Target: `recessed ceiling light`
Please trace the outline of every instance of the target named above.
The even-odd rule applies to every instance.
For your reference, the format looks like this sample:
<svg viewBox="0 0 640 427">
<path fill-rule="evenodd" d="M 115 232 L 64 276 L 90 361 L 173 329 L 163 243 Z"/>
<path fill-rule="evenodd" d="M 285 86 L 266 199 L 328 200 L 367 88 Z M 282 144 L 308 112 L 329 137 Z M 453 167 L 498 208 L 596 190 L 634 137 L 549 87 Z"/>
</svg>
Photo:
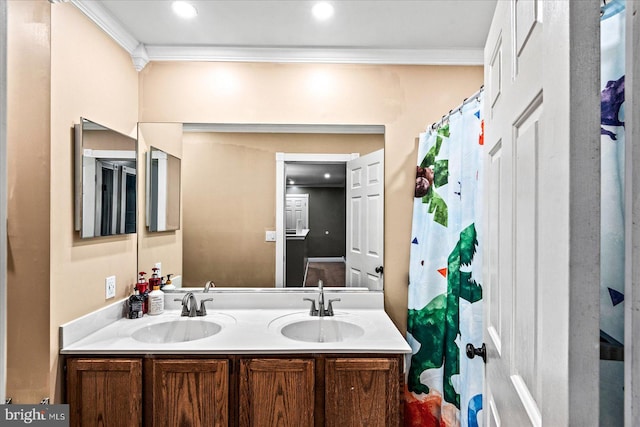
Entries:
<svg viewBox="0 0 640 427">
<path fill-rule="evenodd" d="M 295 184 L 295 182 L 292 178 L 291 180 L 290 178 L 289 183 L 291 185 Z"/>
<path fill-rule="evenodd" d="M 179 16 L 186 19 L 190 19 L 196 17 L 198 13 L 196 8 L 191 4 L 185 1 L 174 1 L 172 4 L 172 8 L 174 12 Z"/>
<path fill-rule="evenodd" d="M 325 20 L 329 18 L 333 15 L 334 9 L 330 3 L 322 1 L 324 2 L 319 2 L 314 5 L 312 9 L 312 12 L 316 19 L 321 20 Z"/>
<path fill-rule="evenodd" d="M 325 179 L 328 179 L 332 176 L 328 173 L 325 173 L 324 176 Z"/>
</svg>

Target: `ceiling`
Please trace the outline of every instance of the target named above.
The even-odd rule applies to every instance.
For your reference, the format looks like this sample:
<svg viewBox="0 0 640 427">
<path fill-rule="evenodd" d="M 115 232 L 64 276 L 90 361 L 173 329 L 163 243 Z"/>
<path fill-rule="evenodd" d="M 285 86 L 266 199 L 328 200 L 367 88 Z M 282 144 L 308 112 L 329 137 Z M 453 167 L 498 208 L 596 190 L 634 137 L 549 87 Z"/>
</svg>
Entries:
<svg viewBox="0 0 640 427">
<path fill-rule="evenodd" d="M 172 13 L 170 0 L 56 0 L 71 2 L 91 18 L 134 56 L 146 60 L 215 60 L 240 61 L 424 64 L 482 64 L 482 52 L 497 0 L 328 0 L 334 7 L 334 14 L 329 20 L 318 22 L 312 15 L 311 10 L 316 1 L 303 0 L 187 0 L 198 9 L 198 17 L 187 20 L 178 17 Z"/>
<path fill-rule="evenodd" d="M 346 184 L 346 168 L 345 163 L 339 163 L 335 164 L 329 163 L 321 163 L 287 162 L 285 171 L 287 186 L 306 187 L 344 187 Z M 325 177 L 325 174 L 329 174 L 329 177 Z M 293 183 L 289 182 L 293 179 Z"/>
</svg>

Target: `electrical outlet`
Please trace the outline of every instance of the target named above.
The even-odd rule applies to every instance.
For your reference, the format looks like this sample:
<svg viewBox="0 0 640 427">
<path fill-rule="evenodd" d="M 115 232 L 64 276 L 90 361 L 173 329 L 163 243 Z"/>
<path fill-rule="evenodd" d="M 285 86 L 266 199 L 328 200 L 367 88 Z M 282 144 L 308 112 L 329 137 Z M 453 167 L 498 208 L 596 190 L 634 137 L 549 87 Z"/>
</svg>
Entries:
<svg viewBox="0 0 640 427">
<path fill-rule="evenodd" d="M 162 275 L 161 273 L 162 269 L 161 270 L 162 265 L 161 262 L 157 262 L 156 264 L 155 262 L 155 268 L 157 268 L 157 272 L 158 277 L 161 277 Z"/>
<path fill-rule="evenodd" d="M 105 299 L 107 299 L 114 298 L 116 294 L 116 276 L 110 276 L 105 279 Z"/>
</svg>

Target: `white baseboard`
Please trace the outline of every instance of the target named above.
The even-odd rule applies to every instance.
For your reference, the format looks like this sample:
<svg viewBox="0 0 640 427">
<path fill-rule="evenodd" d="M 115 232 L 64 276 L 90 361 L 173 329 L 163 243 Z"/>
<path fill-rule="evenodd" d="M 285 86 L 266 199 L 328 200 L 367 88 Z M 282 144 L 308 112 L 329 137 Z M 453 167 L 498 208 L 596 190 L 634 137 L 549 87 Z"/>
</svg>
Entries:
<svg viewBox="0 0 640 427">
<path fill-rule="evenodd" d="M 309 259 L 308 257 L 308 262 L 345 262 L 345 261 L 344 257 L 310 257 Z"/>
</svg>

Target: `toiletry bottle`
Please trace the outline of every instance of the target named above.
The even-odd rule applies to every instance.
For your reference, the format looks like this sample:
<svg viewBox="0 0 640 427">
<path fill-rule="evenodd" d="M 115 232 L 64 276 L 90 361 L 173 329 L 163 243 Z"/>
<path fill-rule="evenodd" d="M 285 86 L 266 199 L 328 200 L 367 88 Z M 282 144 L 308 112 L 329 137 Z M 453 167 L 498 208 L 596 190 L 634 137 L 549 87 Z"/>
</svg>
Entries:
<svg viewBox="0 0 640 427">
<path fill-rule="evenodd" d="M 171 276 L 174 274 L 167 274 L 167 279 L 164 285 L 163 290 L 174 290 L 176 289 L 171 280 Z"/>
<path fill-rule="evenodd" d="M 140 272 L 138 282 L 136 286 L 140 295 L 143 300 L 143 313 L 147 313 L 148 309 L 148 302 L 147 302 L 149 290 L 149 284 L 145 278 L 146 272 Z"/>
<path fill-rule="evenodd" d="M 149 303 L 148 312 L 149 315 L 157 315 L 161 314 L 164 310 L 164 292 L 161 291 L 159 283 L 155 282 L 153 289 L 149 294 L 148 305 Z"/>
<path fill-rule="evenodd" d="M 141 297 L 137 287 L 134 287 L 134 294 L 129 297 L 128 302 L 128 318 L 130 319 L 143 318 L 143 297 Z"/>
<path fill-rule="evenodd" d="M 160 286 L 162 282 L 162 279 L 157 275 L 158 268 L 155 267 L 151 269 L 153 270 L 152 276 L 149 280 L 149 288 L 151 292 L 155 286 Z"/>
</svg>

